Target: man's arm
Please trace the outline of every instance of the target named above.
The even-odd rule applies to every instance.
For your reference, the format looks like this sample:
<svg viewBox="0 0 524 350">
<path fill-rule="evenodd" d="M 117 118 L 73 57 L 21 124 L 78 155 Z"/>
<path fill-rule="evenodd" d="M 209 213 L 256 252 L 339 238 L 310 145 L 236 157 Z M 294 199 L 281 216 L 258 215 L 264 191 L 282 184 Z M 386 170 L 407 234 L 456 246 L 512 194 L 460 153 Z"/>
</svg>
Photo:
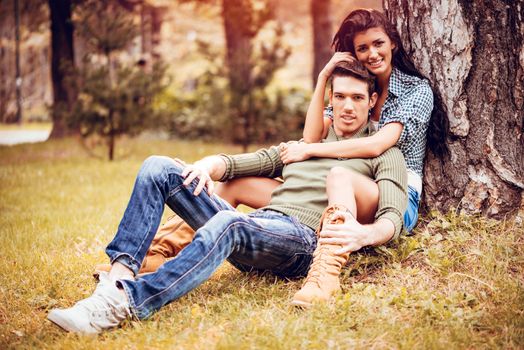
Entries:
<svg viewBox="0 0 524 350">
<path fill-rule="evenodd" d="M 280 158 L 278 147 L 273 146 L 268 149 L 262 149 L 252 153 L 241 154 L 237 155 L 227 155 L 223 154 L 206 157 L 192 164 L 185 164 L 182 160 L 174 159 L 185 166 L 182 174 L 185 178 L 184 185 L 188 186 L 194 179 L 198 178 L 199 182 L 195 189 L 194 194 L 198 196 L 204 187 L 205 187 L 210 195 L 213 193 L 214 187 L 213 181 L 225 181 L 233 178 L 247 176 L 260 176 L 273 178 L 280 176 L 282 172 L 283 164 Z"/>
<path fill-rule="evenodd" d="M 220 155 L 225 162 L 225 172 L 219 181 L 224 181 L 239 177 L 252 176 L 257 176 L 273 178 L 281 176 L 284 164 L 280 158 L 280 154 L 279 147 L 273 146 L 267 149 L 261 149 L 256 152 L 236 155 L 228 155 L 222 154 Z"/>
<path fill-rule="evenodd" d="M 404 157 L 398 148 L 394 147 L 375 159 L 373 159 L 373 163 L 375 180 L 379 188 L 379 201 L 375 218 L 376 222 L 381 219 L 391 221 L 394 226 L 394 234 L 391 239 L 398 237 L 403 227 L 403 216 L 407 207 L 407 171 Z"/>
</svg>

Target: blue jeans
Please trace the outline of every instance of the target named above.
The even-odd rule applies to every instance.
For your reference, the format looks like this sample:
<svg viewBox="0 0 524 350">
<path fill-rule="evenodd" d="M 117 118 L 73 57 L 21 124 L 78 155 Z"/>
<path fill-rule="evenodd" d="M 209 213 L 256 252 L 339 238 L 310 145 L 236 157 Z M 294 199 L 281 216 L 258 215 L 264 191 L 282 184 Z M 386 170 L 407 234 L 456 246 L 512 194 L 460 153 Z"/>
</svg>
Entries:
<svg viewBox="0 0 524 350">
<path fill-rule="evenodd" d="M 176 258 L 166 263 L 155 272 L 133 281 L 122 280 L 118 283 L 123 287 L 129 299 L 132 312 L 140 319 L 146 318 L 163 306 L 187 293 L 208 279 L 225 259 L 241 270 L 267 270 L 281 276 L 292 277 L 305 276 L 312 261 L 312 255 L 316 245 L 316 236 L 312 229 L 302 224 L 295 218 L 273 211 L 259 210 L 247 215 L 237 212 L 226 202 L 215 195 L 210 197 L 204 190 L 199 196 L 193 196 L 196 180 L 189 187 L 183 186 L 182 166 L 167 157 L 150 157 L 144 163 L 137 177 L 131 198 L 115 237 L 105 250 L 112 262 L 118 261 L 137 273 L 159 225 L 165 203 L 192 227 L 197 230 L 192 242 L 179 253 Z"/>
<path fill-rule="evenodd" d="M 410 232 L 413 230 L 416 225 L 418 218 L 418 209 L 420 197 L 419 193 L 412 187 L 408 185 L 408 205 L 406 211 L 404 215 L 404 226 L 407 231 Z"/>
</svg>

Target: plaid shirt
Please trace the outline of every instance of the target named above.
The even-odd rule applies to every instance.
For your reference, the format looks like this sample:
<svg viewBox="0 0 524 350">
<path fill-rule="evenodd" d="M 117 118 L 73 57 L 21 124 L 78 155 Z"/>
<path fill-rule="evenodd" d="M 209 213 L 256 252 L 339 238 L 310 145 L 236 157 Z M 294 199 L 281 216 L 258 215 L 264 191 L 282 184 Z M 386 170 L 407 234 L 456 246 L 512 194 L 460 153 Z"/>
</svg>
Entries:
<svg viewBox="0 0 524 350">
<path fill-rule="evenodd" d="M 382 109 L 379 122 L 379 128 L 391 122 L 399 122 L 403 124 L 403 129 L 397 144 L 405 158 L 407 169 L 411 170 L 422 177 L 426 143 L 426 136 L 430 118 L 433 107 L 433 93 L 428 81 L 423 79 L 408 75 L 395 68 L 394 68 L 390 77 L 388 95 Z"/>
<path fill-rule="evenodd" d="M 426 135 L 431 114 L 433 107 L 433 93 L 428 81 L 423 79 L 408 75 L 395 68 L 394 67 L 390 78 L 387 98 L 382 108 L 378 127 L 380 128 L 389 123 L 394 122 L 399 122 L 403 124 L 403 129 L 397 145 L 405 157 L 407 168 L 422 177 L 426 143 Z M 333 120 L 333 108 L 329 106 L 324 109 L 324 116 Z"/>
</svg>

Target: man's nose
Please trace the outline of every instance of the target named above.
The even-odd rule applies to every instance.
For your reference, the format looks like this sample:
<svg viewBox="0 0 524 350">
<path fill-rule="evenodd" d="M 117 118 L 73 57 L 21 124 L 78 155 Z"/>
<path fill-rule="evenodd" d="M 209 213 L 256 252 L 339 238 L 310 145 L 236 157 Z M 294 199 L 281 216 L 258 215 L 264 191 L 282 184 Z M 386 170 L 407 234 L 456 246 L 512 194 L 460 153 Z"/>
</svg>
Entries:
<svg viewBox="0 0 524 350">
<path fill-rule="evenodd" d="M 353 111 L 354 109 L 353 101 L 349 98 L 347 98 L 344 104 L 344 111 Z"/>
</svg>

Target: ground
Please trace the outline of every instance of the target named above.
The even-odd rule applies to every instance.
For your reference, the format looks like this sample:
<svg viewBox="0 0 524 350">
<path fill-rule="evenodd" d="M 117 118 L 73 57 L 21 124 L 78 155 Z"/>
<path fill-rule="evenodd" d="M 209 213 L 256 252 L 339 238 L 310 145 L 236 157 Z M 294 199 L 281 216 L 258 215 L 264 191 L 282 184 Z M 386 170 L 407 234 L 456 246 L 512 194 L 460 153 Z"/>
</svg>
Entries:
<svg viewBox="0 0 524 350">
<path fill-rule="evenodd" d="M 90 157 L 74 139 L 0 148 L 0 348 L 87 349 L 109 348 L 238 349 L 343 349 L 351 348 L 436 349 L 515 349 L 524 347 L 524 227 L 510 220 L 501 222 L 456 214 L 430 214 L 423 217 L 413 236 L 404 238 L 395 245 L 352 255 L 350 263 L 342 277 L 343 292 L 330 304 L 303 311 L 297 310 L 289 305 L 290 298 L 301 285 L 301 280 L 282 280 L 270 275 L 259 276 L 241 273 L 227 263 L 206 283 L 145 321 L 129 321 L 119 328 L 94 337 L 82 337 L 65 333 L 46 320 L 47 311 L 55 307 L 67 307 L 91 293 L 95 285 L 91 272 L 96 263 L 105 262 L 104 248 L 114 233 L 129 197 L 135 175 L 143 159 L 152 154 L 172 155 L 191 161 L 210 153 L 237 152 L 237 148 L 214 144 L 144 139 L 123 141 L 119 146 L 119 160 L 112 162 Z"/>
</svg>

